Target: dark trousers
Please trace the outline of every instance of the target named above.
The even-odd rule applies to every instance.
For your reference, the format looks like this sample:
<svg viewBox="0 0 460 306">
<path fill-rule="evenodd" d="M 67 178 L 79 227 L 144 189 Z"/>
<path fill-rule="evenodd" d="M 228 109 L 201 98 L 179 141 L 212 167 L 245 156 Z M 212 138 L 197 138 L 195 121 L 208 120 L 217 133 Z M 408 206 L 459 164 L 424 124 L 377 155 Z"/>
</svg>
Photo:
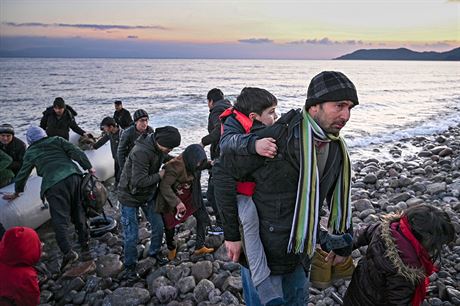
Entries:
<svg viewBox="0 0 460 306">
<path fill-rule="evenodd" d="M 121 171 L 120 166 L 118 162 L 117 158 L 114 158 L 114 162 L 115 178 L 115 182 L 117 186 L 119 182 L 120 181 Z"/>
<path fill-rule="evenodd" d="M 201 206 L 198 210 L 193 213 L 194 218 L 195 216 L 197 227 L 197 233 L 196 238 L 195 249 L 199 249 L 205 245 L 206 228 L 210 223 L 210 219 L 205 207 Z M 172 250 L 176 248 L 176 244 L 174 240 L 175 228 L 169 229 L 165 228 L 166 243 L 169 250 Z"/>
<path fill-rule="evenodd" d="M 86 222 L 86 216 L 81 201 L 81 175 L 73 174 L 54 185 L 45 192 L 45 196 L 48 202 L 50 211 L 52 225 L 55 232 L 56 239 L 59 247 L 64 254 L 68 253 L 72 249 L 71 244 L 69 241 L 69 220 L 74 224 L 80 244 L 85 244 L 88 242 L 89 232 L 88 226 Z"/>
<path fill-rule="evenodd" d="M 221 213 L 217 206 L 215 198 L 214 189 L 214 181 L 212 178 L 211 170 L 210 172 L 209 170 L 208 188 L 206 194 L 208 203 L 210 204 L 213 209 L 216 219 L 216 225 L 222 227 L 222 219 L 220 215 Z"/>
</svg>

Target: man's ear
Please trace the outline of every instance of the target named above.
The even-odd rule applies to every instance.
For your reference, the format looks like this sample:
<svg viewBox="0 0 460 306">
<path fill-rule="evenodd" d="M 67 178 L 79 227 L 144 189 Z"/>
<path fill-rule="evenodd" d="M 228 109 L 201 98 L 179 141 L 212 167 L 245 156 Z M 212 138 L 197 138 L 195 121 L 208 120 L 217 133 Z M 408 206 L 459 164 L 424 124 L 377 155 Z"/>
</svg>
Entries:
<svg viewBox="0 0 460 306">
<path fill-rule="evenodd" d="M 254 112 L 249 113 L 249 117 L 248 115 L 249 119 L 251 119 L 253 122 L 256 118 L 257 120 L 258 114 Z"/>
<path fill-rule="evenodd" d="M 313 116 L 318 112 L 318 108 L 319 104 L 315 104 L 317 105 L 310 106 L 307 111 L 311 116 Z"/>
</svg>

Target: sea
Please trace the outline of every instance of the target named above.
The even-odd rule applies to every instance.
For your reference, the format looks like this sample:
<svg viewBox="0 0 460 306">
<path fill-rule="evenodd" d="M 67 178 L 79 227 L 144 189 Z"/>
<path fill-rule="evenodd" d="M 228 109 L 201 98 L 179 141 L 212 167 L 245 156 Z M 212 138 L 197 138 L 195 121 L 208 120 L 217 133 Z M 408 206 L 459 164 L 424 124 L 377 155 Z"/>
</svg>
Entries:
<svg viewBox="0 0 460 306">
<path fill-rule="evenodd" d="M 125 108 L 133 113 L 138 108 L 146 109 L 150 116 L 150 124 L 153 128 L 168 125 L 176 126 L 182 134 L 182 145 L 174 151 L 179 152 L 189 144 L 198 143 L 207 133 L 207 119 L 209 112 L 207 105 L 206 94 L 212 87 L 220 88 L 231 102 L 235 101 L 238 94 L 245 87 L 260 87 L 268 90 L 278 98 L 278 112 L 282 114 L 293 108 L 301 108 L 305 102 L 308 84 L 313 76 L 324 70 L 334 70 L 343 72 L 352 80 L 357 88 L 360 104 L 353 109 L 348 123 L 341 133 L 345 138 L 352 153 L 358 160 L 376 156 L 380 158 L 395 158 L 385 152 L 398 141 L 418 136 L 425 136 L 445 130 L 460 123 L 460 62 L 401 61 L 247 60 L 182 59 L 112 59 L 0 58 L 0 123 L 13 123 L 18 137 L 25 139 L 24 133 L 30 124 L 38 125 L 43 111 L 52 104 L 55 97 L 61 97 L 78 112 L 77 121 L 82 128 L 95 134 L 99 133 L 99 122 L 106 116 L 113 116 L 114 100 L 122 100 Z M 412 148 L 408 147 L 402 158 L 411 154 Z"/>
</svg>

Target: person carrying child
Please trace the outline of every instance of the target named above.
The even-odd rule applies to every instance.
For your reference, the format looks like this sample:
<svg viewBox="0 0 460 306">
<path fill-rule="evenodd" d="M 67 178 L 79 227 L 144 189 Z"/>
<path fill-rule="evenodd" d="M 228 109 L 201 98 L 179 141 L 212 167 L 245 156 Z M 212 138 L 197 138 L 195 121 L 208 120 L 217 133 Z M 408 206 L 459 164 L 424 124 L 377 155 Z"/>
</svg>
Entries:
<svg viewBox="0 0 460 306">
<path fill-rule="evenodd" d="M 192 215 L 196 218 L 197 224 L 197 235 L 194 254 L 198 255 L 212 253 L 214 249 L 205 247 L 205 242 L 206 226 L 210 224 L 210 219 L 203 202 L 201 190 L 201 171 L 210 167 L 204 150 L 202 146 L 198 144 L 192 144 L 187 147 L 182 154 L 169 161 L 164 167 L 165 174 L 159 185 L 159 193 L 157 199 L 157 211 L 162 213 L 165 226 L 166 241 L 168 249 L 168 259 L 173 260 L 176 256 L 176 245 L 174 241 L 175 226 L 185 221 L 188 217 Z"/>
<path fill-rule="evenodd" d="M 402 213 L 391 214 L 384 217 L 382 221 L 370 225 L 355 232 L 353 244 L 354 249 L 368 245 L 366 255 L 359 261 L 345 295 L 343 305 L 363 306 L 372 305 L 408 305 L 417 306 L 421 305 L 425 297 L 430 275 L 438 269 L 434 264 L 440 257 L 442 246 L 455 240 L 455 230 L 447 213 L 436 207 L 429 205 L 417 205 L 407 209 Z"/>
</svg>

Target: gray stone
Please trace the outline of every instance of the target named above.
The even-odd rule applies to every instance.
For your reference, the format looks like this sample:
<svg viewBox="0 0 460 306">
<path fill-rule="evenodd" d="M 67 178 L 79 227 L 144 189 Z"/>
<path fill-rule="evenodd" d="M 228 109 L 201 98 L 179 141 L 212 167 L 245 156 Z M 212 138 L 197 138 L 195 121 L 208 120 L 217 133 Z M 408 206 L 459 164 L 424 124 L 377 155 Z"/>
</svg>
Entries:
<svg viewBox="0 0 460 306">
<path fill-rule="evenodd" d="M 434 148 L 433 147 L 430 151 L 434 154 L 437 155 L 442 151 L 444 151 L 442 150 L 449 148 L 446 146 L 438 146 Z"/>
<path fill-rule="evenodd" d="M 53 293 L 50 291 L 46 290 L 42 290 L 40 293 L 40 303 L 46 303 L 50 301 L 53 296 Z"/>
<path fill-rule="evenodd" d="M 211 290 L 215 289 L 215 288 L 214 284 L 210 281 L 206 279 L 202 279 L 197 285 L 193 291 L 193 294 L 195 299 L 199 304 L 199 302 L 207 300 L 210 292 Z"/>
<path fill-rule="evenodd" d="M 426 187 L 425 184 L 418 182 L 416 183 L 414 183 L 411 187 L 411 189 L 415 191 L 416 192 L 424 192 L 426 191 Z"/>
<path fill-rule="evenodd" d="M 439 151 L 439 155 L 440 157 L 444 157 L 449 156 L 453 154 L 453 150 L 450 148 L 447 148 L 443 149 L 440 153 Z"/>
<path fill-rule="evenodd" d="M 86 296 L 86 292 L 84 291 L 80 291 L 82 292 L 79 292 L 74 296 L 72 301 L 73 303 L 74 304 L 79 305 L 83 304 Z"/>
<path fill-rule="evenodd" d="M 411 197 L 409 193 L 405 192 L 397 194 L 393 196 L 389 199 L 390 204 L 391 203 L 393 203 L 395 204 L 402 201 L 406 201 Z"/>
<path fill-rule="evenodd" d="M 166 286 L 171 285 L 171 281 L 165 277 L 163 276 L 158 276 L 158 277 L 154 279 L 150 278 L 149 277 L 147 281 L 148 289 L 151 295 L 154 295 L 156 291 L 156 289 L 162 286 Z"/>
<path fill-rule="evenodd" d="M 459 301 L 460 301 L 460 291 L 455 289 L 451 287 L 447 287 L 447 293 L 451 302 L 455 301 L 452 299 L 454 298 Z"/>
<path fill-rule="evenodd" d="M 377 213 L 376 212 L 375 209 L 369 208 L 371 209 L 366 209 L 363 211 L 359 213 L 359 218 L 361 219 L 365 219 L 368 215 L 373 214 Z"/>
<path fill-rule="evenodd" d="M 230 260 L 227 255 L 227 251 L 225 245 L 226 244 L 222 244 L 213 254 L 215 260 L 225 261 L 229 261 Z"/>
<path fill-rule="evenodd" d="M 144 241 L 142 240 L 149 238 L 150 236 L 150 232 L 146 229 L 148 228 L 142 227 L 141 226 L 138 232 L 138 237 L 139 241 Z"/>
<path fill-rule="evenodd" d="M 227 278 L 222 287 L 222 290 L 225 291 L 229 291 L 235 294 L 237 294 L 242 291 L 242 280 L 240 276 L 231 276 Z"/>
<path fill-rule="evenodd" d="M 354 209 L 360 212 L 361 212 L 367 209 L 372 209 L 373 207 L 371 201 L 367 199 L 362 199 L 352 202 Z"/>
<path fill-rule="evenodd" d="M 212 275 L 213 268 L 211 261 L 200 261 L 202 262 L 197 262 L 193 267 L 192 265 L 191 273 L 195 278 L 197 282 L 199 282 L 203 279 L 207 279 L 208 278 Z"/>
<path fill-rule="evenodd" d="M 377 176 L 375 174 L 371 173 L 368 174 L 363 178 L 363 182 L 367 184 L 375 184 L 377 181 Z"/>
<path fill-rule="evenodd" d="M 411 179 L 404 176 L 401 176 L 399 179 L 399 185 L 402 187 L 406 187 L 412 184 L 412 180 Z"/>
<path fill-rule="evenodd" d="M 177 286 L 179 290 L 182 294 L 192 291 L 196 286 L 195 278 L 192 276 L 188 276 L 183 278 L 178 281 Z"/>
<path fill-rule="evenodd" d="M 97 259 L 96 264 L 97 268 L 96 269 L 97 275 L 101 277 L 114 277 L 118 275 L 122 270 L 123 269 L 123 265 L 121 261 L 120 260 L 120 256 L 115 254 L 107 254 L 109 255 L 102 256 Z"/>
<path fill-rule="evenodd" d="M 425 202 L 421 199 L 417 198 L 411 198 L 406 201 L 407 206 L 409 207 L 424 203 Z"/>
<path fill-rule="evenodd" d="M 213 277 L 212 278 L 212 282 L 214 283 L 216 288 L 222 289 L 223 285 L 225 281 L 231 274 L 229 271 L 222 271 L 216 275 L 215 273 Z"/>
<path fill-rule="evenodd" d="M 116 289 L 113 293 L 106 296 L 103 301 L 103 306 L 134 306 L 147 303 L 150 299 L 150 295 L 148 290 L 142 288 L 132 287 L 121 287 Z"/>
<path fill-rule="evenodd" d="M 425 190 L 430 194 L 436 194 L 441 192 L 446 191 L 446 184 L 445 182 L 441 182 L 439 183 L 433 183 L 426 186 L 427 189 Z"/>
<path fill-rule="evenodd" d="M 225 291 L 221 296 L 222 302 L 226 305 L 237 305 L 239 304 L 239 300 L 230 292 L 229 291 Z"/>
<path fill-rule="evenodd" d="M 156 293 L 155 295 L 162 304 L 168 303 L 175 299 L 177 299 L 176 298 L 178 294 L 178 289 L 172 286 L 162 286 L 158 288 L 157 287 Z"/>
<path fill-rule="evenodd" d="M 181 265 L 182 266 L 167 266 L 166 270 L 166 274 L 169 279 L 173 282 L 175 283 L 176 282 L 183 277 L 189 276 L 190 274 L 190 269 L 186 267 Z"/>
<path fill-rule="evenodd" d="M 209 301 L 214 304 L 216 304 L 222 301 L 221 295 L 221 291 L 217 288 L 212 290 L 211 291 L 208 296 Z"/>
<path fill-rule="evenodd" d="M 420 151 L 418 154 L 419 157 L 429 157 L 433 155 L 433 153 L 429 151 Z"/>
</svg>

